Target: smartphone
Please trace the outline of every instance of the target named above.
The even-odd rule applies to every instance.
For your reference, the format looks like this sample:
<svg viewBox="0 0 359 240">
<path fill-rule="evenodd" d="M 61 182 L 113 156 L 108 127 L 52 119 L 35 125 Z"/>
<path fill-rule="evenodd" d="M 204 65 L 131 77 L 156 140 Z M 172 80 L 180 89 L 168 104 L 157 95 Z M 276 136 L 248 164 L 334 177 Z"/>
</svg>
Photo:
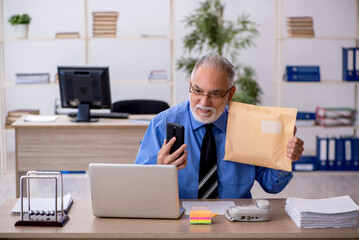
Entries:
<svg viewBox="0 0 359 240">
<path fill-rule="evenodd" d="M 172 154 L 174 152 L 184 144 L 184 126 L 177 124 L 169 122 L 167 124 L 167 134 L 166 138 L 168 143 L 170 141 L 172 137 L 176 137 L 176 141 L 173 145 L 170 150 L 170 154 Z M 182 156 L 183 152 L 182 152 L 180 156 Z"/>
</svg>

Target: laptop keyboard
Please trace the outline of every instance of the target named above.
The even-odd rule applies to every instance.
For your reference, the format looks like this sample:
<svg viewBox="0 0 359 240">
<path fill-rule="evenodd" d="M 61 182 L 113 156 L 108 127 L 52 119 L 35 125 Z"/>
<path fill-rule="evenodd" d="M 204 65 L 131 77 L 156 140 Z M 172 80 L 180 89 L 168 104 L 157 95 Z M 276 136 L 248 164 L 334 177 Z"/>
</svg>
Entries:
<svg viewBox="0 0 359 240">
<path fill-rule="evenodd" d="M 90 117 L 93 118 L 110 118 L 125 119 L 129 117 L 129 113 L 117 112 L 108 112 L 100 113 L 102 112 L 98 112 L 94 113 L 90 113 Z M 74 113 L 69 113 L 68 116 L 71 117 L 77 117 L 77 113 L 76 112 Z"/>
</svg>

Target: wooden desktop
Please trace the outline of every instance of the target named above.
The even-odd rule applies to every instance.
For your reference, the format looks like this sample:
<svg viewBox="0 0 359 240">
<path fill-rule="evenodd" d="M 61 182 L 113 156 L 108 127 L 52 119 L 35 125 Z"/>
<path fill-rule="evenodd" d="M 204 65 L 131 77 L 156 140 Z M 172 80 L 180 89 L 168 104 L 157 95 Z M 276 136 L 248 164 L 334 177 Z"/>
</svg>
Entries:
<svg viewBox="0 0 359 240">
<path fill-rule="evenodd" d="M 19 219 L 19 215 L 10 215 L 10 212 L 16 201 L 15 199 L 8 199 L 0 208 L 0 238 L 12 239 L 18 239 L 31 238 L 36 239 L 40 238 L 55 239 L 74 239 L 78 238 L 87 239 L 157 239 L 257 239 L 359 239 L 359 232 L 358 228 L 347 228 L 337 229 L 333 228 L 325 229 L 300 229 L 295 224 L 287 215 L 284 210 L 285 203 L 285 199 L 271 199 L 270 203 L 272 211 L 272 216 L 270 222 L 230 222 L 222 215 L 214 217 L 211 225 L 190 225 L 188 215 L 182 215 L 180 219 L 176 220 L 154 219 L 141 219 L 97 218 L 92 215 L 91 203 L 91 199 L 75 199 L 72 207 L 69 212 L 70 221 L 62 228 L 50 227 L 15 227 L 14 224 Z M 251 204 L 253 200 L 245 199 L 233 200 L 238 204 Z"/>
<path fill-rule="evenodd" d="M 134 163 L 140 144 L 148 125 L 145 121 L 139 121 L 139 119 L 152 119 L 155 115 L 132 115 L 127 119 L 100 119 L 99 122 L 89 123 L 73 123 L 68 116 L 60 115 L 56 121 L 52 122 L 26 122 L 23 117 L 11 125 L 15 128 L 16 154 L 16 197 L 19 197 L 19 183 L 20 177 L 30 170 L 66 170 L 79 171 L 88 170 L 88 164 L 93 162 L 102 163 Z"/>
</svg>

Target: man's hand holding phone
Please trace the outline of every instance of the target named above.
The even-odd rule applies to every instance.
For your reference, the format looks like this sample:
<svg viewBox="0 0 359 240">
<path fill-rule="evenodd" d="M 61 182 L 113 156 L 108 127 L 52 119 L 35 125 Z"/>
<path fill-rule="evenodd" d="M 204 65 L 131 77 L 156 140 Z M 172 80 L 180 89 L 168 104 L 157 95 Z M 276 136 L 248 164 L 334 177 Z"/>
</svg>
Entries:
<svg viewBox="0 0 359 240">
<path fill-rule="evenodd" d="M 188 147 L 184 142 L 184 127 L 180 125 L 171 123 L 167 123 L 167 139 L 165 139 L 163 145 L 158 153 L 157 164 L 162 165 L 176 165 L 178 170 L 183 169 L 187 163 L 187 159 L 188 151 L 184 150 Z"/>
</svg>

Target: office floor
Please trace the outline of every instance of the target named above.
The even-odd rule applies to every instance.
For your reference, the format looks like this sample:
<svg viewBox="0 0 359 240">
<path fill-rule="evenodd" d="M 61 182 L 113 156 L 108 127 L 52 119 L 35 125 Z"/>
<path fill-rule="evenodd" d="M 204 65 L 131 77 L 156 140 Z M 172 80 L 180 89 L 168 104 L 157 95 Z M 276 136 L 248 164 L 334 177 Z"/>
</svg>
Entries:
<svg viewBox="0 0 359 240">
<path fill-rule="evenodd" d="M 358 189 L 359 183 L 359 172 L 294 172 L 294 177 L 287 187 L 279 194 L 266 194 L 257 183 L 253 186 L 252 191 L 253 198 L 284 198 L 289 197 L 316 198 L 321 198 L 338 196 L 343 195 L 348 195 L 359 205 L 359 193 Z M 64 174 L 64 194 L 70 192 L 74 199 L 91 197 L 89 177 L 87 173 L 85 174 Z M 11 171 L 4 176 L 0 177 L 0 206 L 7 198 L 15 198 L 15 179 L 14 175 Z M 36 183 L 34 187 L 44 191 L 44 186 L 38 185 Z"/>
</svg>

